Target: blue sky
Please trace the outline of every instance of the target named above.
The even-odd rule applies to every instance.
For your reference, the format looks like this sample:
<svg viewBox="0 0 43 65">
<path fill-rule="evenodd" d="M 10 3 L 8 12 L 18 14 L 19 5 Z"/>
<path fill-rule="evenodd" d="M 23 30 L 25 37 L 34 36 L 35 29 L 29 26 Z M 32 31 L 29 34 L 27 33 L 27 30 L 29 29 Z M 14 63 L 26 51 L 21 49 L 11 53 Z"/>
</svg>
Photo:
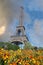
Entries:
<svg viewBox="0 0 43 65">
<path fill-rule="evenodd" d="M 24 25 L 26 29 L 26 35 L 27 35 L 29 40 L 31 44 L 39 47 L 40 46 L 42 46 L 43 48 L 43 0 L 3 0 L 5 1 L 0 0 L 0 27 L 3 26 L 5 26 L 5 32 L 1 35 L 0 36 L 0 41 L 9 41 L 10 40 L 10 36 L 15 34 L 16 28 L 17 24 L 18 26 L 20 12 L 20 6 L 23 6 L 24 8 Z M 4 22 L 4 23 L 3 24 L 3 22 Z"/>
</svg>

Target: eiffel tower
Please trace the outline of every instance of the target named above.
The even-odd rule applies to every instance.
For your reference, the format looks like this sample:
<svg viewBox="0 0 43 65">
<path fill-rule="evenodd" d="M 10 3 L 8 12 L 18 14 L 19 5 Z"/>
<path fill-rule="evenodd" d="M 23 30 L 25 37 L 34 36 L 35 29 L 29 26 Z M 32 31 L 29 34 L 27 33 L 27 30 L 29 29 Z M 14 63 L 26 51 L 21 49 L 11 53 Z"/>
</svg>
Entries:
<svg viewBox="0 0 43 65">
<path fill-rule="evenodd" d="M 22 7 L 20 7 L 20 17 L 19 24 L 16 28 L 16 35 L 12 36 L 11 37 L 11 42 L 17 45 L 22 44 L 26 44 L 28 41 L 28 39 L 26 35 L 25 34 L 25 28 L 23 24 L 24 12 L 23 10 L 25 9 Z"/>
</svg>

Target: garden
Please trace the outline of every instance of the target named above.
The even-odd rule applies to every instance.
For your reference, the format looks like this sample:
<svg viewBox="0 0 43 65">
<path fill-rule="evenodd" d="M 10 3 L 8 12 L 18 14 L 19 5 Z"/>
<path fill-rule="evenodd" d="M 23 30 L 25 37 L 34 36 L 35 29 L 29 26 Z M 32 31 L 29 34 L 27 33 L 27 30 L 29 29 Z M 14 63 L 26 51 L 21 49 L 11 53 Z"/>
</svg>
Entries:
<svg viewBox="0 0 43 65">
<path fill-rule="evenodd" d="M 33 49 L 21 49 L 19 48 L 15 50 L 11 49 L 7 49 L 3 48 L 0 47 L 0 65 L 43 65 L 43 50 L 41 49 L 35 49 L 37 48 Z M 13 44 L 13 46 L 14 46 L 14 45 Z"/>
</svg>

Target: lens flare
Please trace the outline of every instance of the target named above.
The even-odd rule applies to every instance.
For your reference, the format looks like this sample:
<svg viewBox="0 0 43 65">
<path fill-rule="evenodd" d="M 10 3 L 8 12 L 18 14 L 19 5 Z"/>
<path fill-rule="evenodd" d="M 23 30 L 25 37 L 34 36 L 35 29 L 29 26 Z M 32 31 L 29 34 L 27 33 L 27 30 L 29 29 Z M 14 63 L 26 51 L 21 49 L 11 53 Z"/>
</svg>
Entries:
<svg viewBox="0 0 43 65">
<path fill-rule="evenodd" d="M 1 26 L 3 27 L 0 27 L 0 35 L 4 34 L 5 30 L 5 26 Z"/>
</svg>

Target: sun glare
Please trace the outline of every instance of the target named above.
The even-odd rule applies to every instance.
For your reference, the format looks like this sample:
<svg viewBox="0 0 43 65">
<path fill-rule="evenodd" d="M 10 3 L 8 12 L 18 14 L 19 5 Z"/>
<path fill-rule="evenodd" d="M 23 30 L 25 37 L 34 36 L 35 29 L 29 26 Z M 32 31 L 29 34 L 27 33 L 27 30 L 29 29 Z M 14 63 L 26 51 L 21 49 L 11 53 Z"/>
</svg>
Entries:
<svg viewBox="0 0 43 65">
<path fill-rule="evenodd" d="M 5 26 L 1 26 L 3 27 L 0 27 L 0 35 L 4 34 L 5 30 Z"/>
</svg>

